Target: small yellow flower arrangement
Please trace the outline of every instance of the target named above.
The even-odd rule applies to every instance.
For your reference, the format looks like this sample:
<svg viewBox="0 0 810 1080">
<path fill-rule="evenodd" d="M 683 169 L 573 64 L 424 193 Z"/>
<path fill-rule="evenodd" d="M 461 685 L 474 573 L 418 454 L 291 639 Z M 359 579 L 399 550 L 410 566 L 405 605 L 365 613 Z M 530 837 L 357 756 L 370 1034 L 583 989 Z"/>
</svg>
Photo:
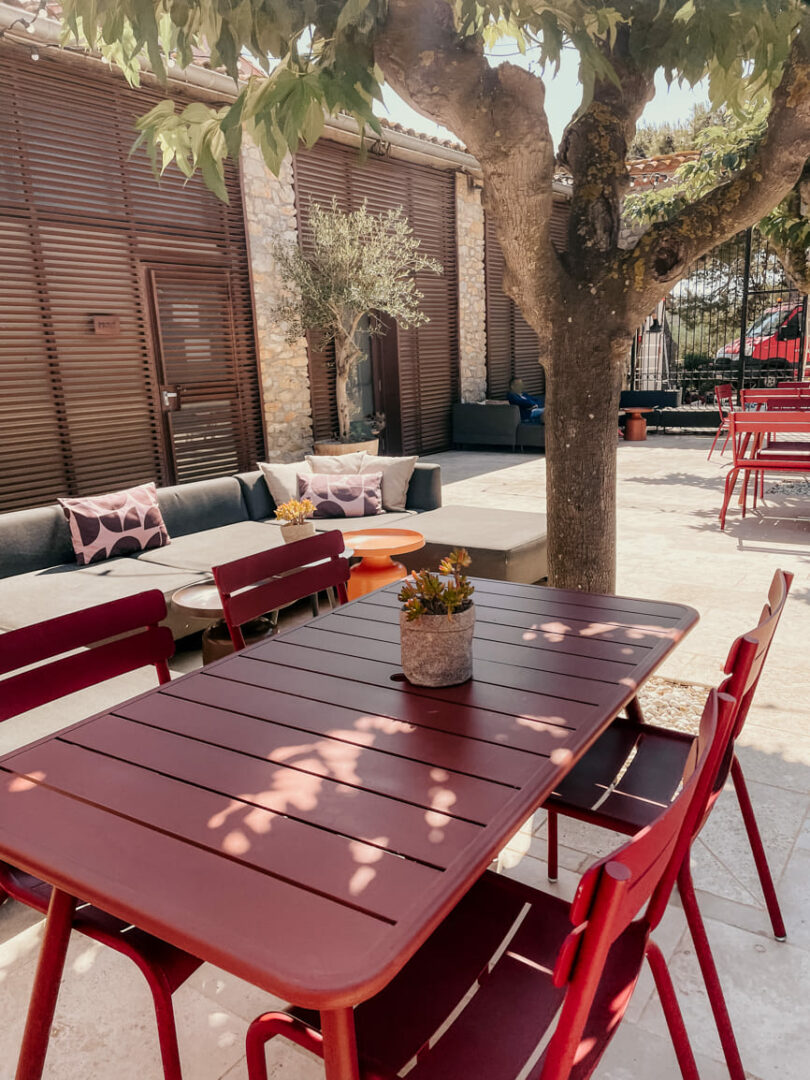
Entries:
<svg viewBox="0 0 810 1080">
<path fill-rule="evenodd" d="M 281 534 L 285 543 L 291 543 L 306 539 L 315 535 L 315 527 L 313 522 L 308 520 L 315 512 L 315 507 L 312 501 L 308 499 L 291 499 L 276 508 L 275 514 L 281 525 Z"/>
<path fill-rule="evenodd" d="M 283 524 L 302 525 L 315 513 L 315 507 L 311 500 L 307 499 L 300 500 L 296 499 L 291 499 L 276 508 L 275 515 Z"/>
</svg>

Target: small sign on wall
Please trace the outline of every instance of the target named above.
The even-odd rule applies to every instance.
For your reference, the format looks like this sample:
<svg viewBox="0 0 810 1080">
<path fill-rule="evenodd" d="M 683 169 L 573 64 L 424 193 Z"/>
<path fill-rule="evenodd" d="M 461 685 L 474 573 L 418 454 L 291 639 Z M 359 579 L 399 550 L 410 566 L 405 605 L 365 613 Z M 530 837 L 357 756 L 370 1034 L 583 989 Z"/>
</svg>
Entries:
<svg viewBox="0 0 810 1080">
<path fill-rule="evenodd" d="M 105 314 L 92 315 L 93 325 L 93 332 L 98 335 L 105 336 L 114 336 L 118 334 L 120 330 L 120 319 L 119 315 Z"/>
</svg>

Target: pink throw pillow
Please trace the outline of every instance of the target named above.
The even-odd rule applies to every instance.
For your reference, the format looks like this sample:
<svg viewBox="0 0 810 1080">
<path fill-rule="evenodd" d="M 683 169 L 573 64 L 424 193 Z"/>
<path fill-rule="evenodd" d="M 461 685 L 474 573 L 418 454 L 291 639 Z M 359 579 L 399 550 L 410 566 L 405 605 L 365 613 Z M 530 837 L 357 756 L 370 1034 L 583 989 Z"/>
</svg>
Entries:
<svg viewBox="0 0 810 1080">
<path fill-rule="evenodd" d="M 155 483 L 149 483 L 129 489 L 94 497 L 66 499 L 58 499 L 70 527 L 71 538 L 78 565 L 86 565 L 113 557 L 166 546 L 170 541 L 157 500 Z"/>
<path fill-rule="evenodd" d="M 382 472 L 365 474 L 298 474 L 299 498 L 311 500 L 315 506 L 314 518 L 342 518 L 370 516 L 382 513 L 382 501 L 381 490 Z"/>
</svg>

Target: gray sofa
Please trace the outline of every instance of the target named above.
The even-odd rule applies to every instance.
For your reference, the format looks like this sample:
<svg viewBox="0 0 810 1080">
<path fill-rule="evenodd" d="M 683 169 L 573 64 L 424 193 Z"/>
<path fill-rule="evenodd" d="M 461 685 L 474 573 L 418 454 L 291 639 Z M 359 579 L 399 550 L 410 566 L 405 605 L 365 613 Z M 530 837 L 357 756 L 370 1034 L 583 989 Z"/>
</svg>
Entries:
<svg viewBox="0 0 810 1080">
<path fill-rule="evenodd" d="M 513 450 L 520 449 L 545 449 L 545 431 L 543 423 L 537 424 L 521 423 L 519 407 L 505 402 L 461 403 L 454 404 L 452 412 L 452 438 L 455 446 L 506 446 Z"/>
<path fill-rule="evenodd" d="M 213 565 L 283 544 L 279 524 L 272 518 L 275 507 L 260 471 L 158 489 L 158 502 L 172 542 L 165 547 L 80 567 L 76 564 L 67 523 L 58 504 L 0 515 L 0 630 L 7 630 L 156 587 L 169 599 L 174 591 L 201 578 Z M 388 527 L 412 521 L 415 513 L 435 510 L 441 506 L 441 475 L 439 465 L 417 462 L 409 487 L 405 512 L 380 514 L 373 517 L 316 521 L 318 530 L 338 528 L 344 531 L 371 527 Z M 187 618 L 170 608 L 168 623 L 176 638 L 204 627 L 205 623 Z"/>
</svg>

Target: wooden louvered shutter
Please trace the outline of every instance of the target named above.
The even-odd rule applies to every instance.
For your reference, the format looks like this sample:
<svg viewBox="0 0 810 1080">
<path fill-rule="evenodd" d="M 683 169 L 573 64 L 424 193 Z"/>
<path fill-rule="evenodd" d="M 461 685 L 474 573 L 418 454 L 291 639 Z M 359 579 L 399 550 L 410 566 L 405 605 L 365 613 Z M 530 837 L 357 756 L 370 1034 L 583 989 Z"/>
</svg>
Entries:
<svg viewBox="0 0 810 1080">
<path fill-rule="evenodd" d="M 504 293 L 502 285 L 505 262 L 492 215 L 485 215 L 485 266 L 487 345 L 487 373 L 488 397 L 501 399 L 506 397 L 511 379 L 518 377 L 523 380 L 525 392 L 536 395 L 545 393 L 545 373 L 540 361 L 538 337 L 528 324 L 513 300 Z"/>
<path fill-rule="evenodd" d="M 423 252 L 437 259 L 445 269 L 442 275 L 422 274 L 416 284 L 424 295 L 421 305 L 431 322 L 415 330 L 398 330 L 399 426 L 402 453 L 429 452 L 447 448 L 450 441 L 449 421 L 452 403 L 458 394 L 457 272 L 456 267 L 454 174 L 370 155 L 361 160 L 358 151 L 322 139 L 312 149 L 299 152 L 295 158 L 295 183 L 302 244 L 305 251 L 309 242 L 307 223 L 309 206 L 314 202 L 328 205 L 334 197 L 342 210 L 356 209 L 366 200 L 370 210 L 379 213 L 402 205 Z M 311 392 L 315 438 L 328 438 L 336 428 L 333 377 L 327 365 L 331 357 L 318 351 L 314 334 L 309 343 Z"/>
<path fill-rule="evenodd" d="M 230 206 L 220 203 L 196 176 L 189 181 L 170 169 L 158 184 L 143 149 L 130 157 L 136 119 L 164 97 L 161 91 L 146 87 L 136 91 L 97 65 L 49 51 L 33 64 L 27 49 L 0 42 L 0 368 L 0 511 L 50 502 L 57 496 L 93 494 L 151 480 L 166 482 L 173 479 L 158 394 L 150 334 L 146 266 L 156 262 L 218 267 L 230 284 L 233 362 L 239 395 L 238 469 L 250 466 L 261 452 L 263 440 L 247 255 L 238 171 L 231 165 L 225 170 Z"/>
</svg>

